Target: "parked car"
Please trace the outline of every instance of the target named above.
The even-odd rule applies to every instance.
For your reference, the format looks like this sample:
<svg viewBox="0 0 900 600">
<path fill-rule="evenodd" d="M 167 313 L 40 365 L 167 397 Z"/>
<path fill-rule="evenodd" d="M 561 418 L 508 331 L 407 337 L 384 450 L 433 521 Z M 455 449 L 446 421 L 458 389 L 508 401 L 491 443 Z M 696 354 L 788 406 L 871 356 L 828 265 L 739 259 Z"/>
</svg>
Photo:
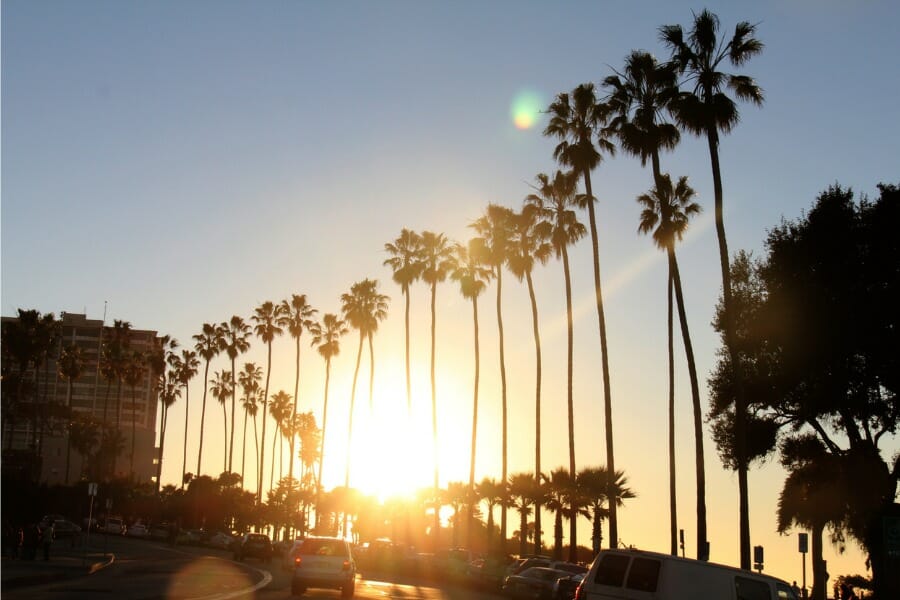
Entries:
<svg viewBox="0 0 900 600">
<path fill-rule="evenodd" d="M 169 523 L 163 522 L 156 524 L 152 524 L 149 528 L 148 532 L 151 539 L 162 541 L 169 539 L 172 527 Z"/>
<path fill-rule="evenodd" d="M 537 599 L 551 600 L 554 586 L 560 578 L 570 576 L 569 572 L 545 567 L 531 567 L 517 574 L 508 576 L 504 582 L 502 589 L 503 594 L 510 598 Z"/>
<path fill-rule="evenodd" d="M 202 529 L 188 529 L 186 530 L 181 530 L 177 535 L 175 541 L 176 545 L 194 545 L 196 546 L 203 545 L 209 537 L 209 533 Z"/>
<path fill-rule="evenodd" d="M 74 523 L 66 519 L 57 519 L 53 521 L 54 531 L 54 537 L 57 539 L 72 538 L 76 538 L 80 536 L 82 529 Z"/>
<path fill-rule="evenodd" d="M 246 533 L 235 546 L 234 555 L 235 560 L 240 561 L 250 557 L 256 558 L 270 563 L 273 552 L 270 539 L 267 535 L 256 533 Z"/>
<path fill-rule="evenodd" d="M 765 600 L 797 600 L 797 596 L 786 582 L 772 577 L 718 564 L 657 553 L 637 550 L 611 549 L 601 551 L 595 559 L 576 594 L 577 598 L 637 600 L 651 597 L 660 600 L 670 600 L 686 598 L 751 598 Z"/>
<path fill-rule="evenodd" d="M 342 598 L 348 599 L 353 597 L 355 590 L 356 566 L 349 543 L 345 539 L 324 537 L 309 537 L 304 540 L 297 549 L 291 586 L 292 595 L 301 595 L 309 588 L 317 588 L 340 589 Z"/>
<path fill-rule="evenodd" d="M 127 528 L 126 535 L 130 537 L 145 538 L 149 536 L 149 532 L 146 526 L 142 522 L 137 522 Z"/>
<path fill-rule="evenodd" d="M 552 596 L 554 600 L 573 600 L 576 594 L 576 590 L 584 578 L 587 572 L 572 575 L 558 579 L 553 589 Z"/>
<path fill-rule="evenodd" d="M 100 529 L 100 531 L 107 534 L 122 535 L 126 534 L 126 527 L 123 520 L 121 518 L 111 517 L 107 517 Z"/>
<path fill-rule="evenodd" d="M 236 538 L 228 533 L 219 531 L 208 538 L 207 545 L 210 547 L 225 550 L 230 550 Z"/>
<path fill-rule="evenodd" d="M 490 555 L 483 558 L 476 559 L 469 564 L 468 569 L 468 577 L 470 585 L 479 588 L 495 591 L 500 589 L 507 574 L 507 568 L 515 562 L 510 556 L 504 555 Z"/>
</svg>

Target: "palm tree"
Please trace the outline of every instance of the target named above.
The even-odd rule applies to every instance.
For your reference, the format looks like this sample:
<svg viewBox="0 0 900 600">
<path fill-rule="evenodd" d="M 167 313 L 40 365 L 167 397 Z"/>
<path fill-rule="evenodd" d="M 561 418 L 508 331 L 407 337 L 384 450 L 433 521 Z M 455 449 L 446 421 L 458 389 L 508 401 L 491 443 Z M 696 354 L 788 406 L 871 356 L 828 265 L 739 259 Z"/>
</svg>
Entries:
<svg viewBox="0 0 900 600">
<path fill-rule="evenodd" d="M 304 330 L 309 330 L 317 310 L 310 306 L 305 295 L 293 294 L 290 300 L 283 300 L 281 306 L 281 314 L 278 320 L 280 326 L 286 328 L 296 344 L 296 363 L 293 414 L 298 414 L 300 367 L 300 339 Z M 293 472 L 295 452 L 295 440 L 292 435 L 290 443 L 289 476 L 293 478 Z"/>
<path fill-rule="evenodd" d="M 279 435 L 285 422 L 291 418 L 291 395 L 282 390 L 272 395 L 269 409 L 274 425 L 272 451 L 272 456 L 270 468 L 270 490 L 274 489 L 273 482 L 274 478 L 275 454 L 275 444 L 279 439 L 283 440 L 283 436 Z M 278 454 L 283 457 L 283 451 Z"/>
<path fill-rule="evenodd" d="M 459 283 L 460 291 L 464 298 L 471 299 L 473 308 L 474 336 L 474 381 L 472 423 L 468 496 L 470 501 L 467 510 L 467 547 L 472 548 L 472 541 L 475 493 L 475 467 L 478 413 L 480 364 L 478 314 L 478 297 L 485 290 L 487 283 L 492 275 L 492 270 L 482 261 L 483 251 L 479 244 L 480 237 L 469 241 L 468 246 L 457 244 L 454 250 L 454 257 L 450 277 Z"/>
<path fill-rule="evenodd" d="M 223 417 L 225 436 L 224 434 L 223 471 L 230 471 L 228 464 L 228 423 L 226 407 L 227 399 L 232 396 L 234 385 L 231 372 L 224 370 L 214 374 L 214 379 L 209 382 L 210 386 L 210 391 L 215 399 L 221 404 L 223 411 Z"/>
<path fill-rule="evenodd" d="M 541 343 L 538 322 L 538 313 L 532 275 L 536 262 L 545 265 L 553 251 L 552 247 L 543 237 L 538 227 L 537 214 L 533 207 L 527 205 L 516 215 L 507 266 L 519 281 L 526 280 L 531 305 L 533 333 L 535 348 L 536 383 L 535 388 L 535 466 L 534 477 L 539 478 L 541 471 L 541 404 L 542 360 Z M 541 542 L 541 507 L 539 501 L 535 506 L 535 534 L 534 545 L 536 554 L 540 554 Z"/>
<path fill-rule="evenodd" d="M 167 373 L 165 382 L 162 385 L 159 392 L 159 398 L 162 405 L 162 413 L 160 421 L 161 425 L 160 430 L 160 444 L 159 457 L 157 463 L 157 489 L 160 486 L 165 442 L 165 437 L 167 426 L 168 409 L 173 405 L 180 395 L 181 391 L 178 383 L 175 379 L 173 373 Z"/>
<path fill-rule="evenodd" d="M 432 406 L 433 453 L 434 467 L 434 495 L 438 496 L 439 488 L 439 465 L 435 371 L 436 353 L 436 294 L 437 284 L 445 280 L 450 270 L 453 247 L 444 234 L 424 231 L 421 237 L 421 242 L 420 260 L 422 264 L 421 278 L 431 286 L 431 351 L 430 374 Z M 437 510 L 434 516 L 434 528 L 436 535 L 432 537 L 436 552 L 440 529 L 440 518 Z"/>
<path fill-rule="evenodd" d="M 123 365 L 123 376 L 125 383 L 131 388 L 131 443 L 130 466 L 130 477 L 134 479 L 134 465 L 136 434 L 136 411 L 135 388 L 140 381 L 144 378 L 145 372 L 145 363 L 146 359 L 142 352 L 134 350 L 130 353 L 127 360 Z"/>
<path fill-rule="evenodd" d="M 197 374 L 199 367 L 199 362 L 196 352 L 185 348 L 182 351 L 179 368 L 176 373 L 176 379 L 184 387 L 185 405 L 184 438 L 182 480 L 182 485 L 184 485 L 186 470 L 188 436 L 189 426 L 188 428 L 189 403 L 189 381 Z"/>
<path fill-rule="evenodd" d="M 486 526 L 487 538 L 486 553 L 490 555 L 491 551 L 494 524 L 493 511 L 498 504 L 503 505 L 505 496 L 505 485 L 491 478 L 486 477 L 477 485 L 476 492 L 477 496 L 484 501 L 487 507 L 487 522 Z M 505 546 L 505 539 L 501 539 L 501 543 Z M 500 552 L 503 553 L 505 548 L 501 546 Z"/>
<path fill-rule="evenodd" d="M 546 507 L 554 513 L 554 541 L 553 556 L 554 560 L 562 560 L 563 536 L 563 519 L 568 507 L 568 502 L 574 483 L 569 471 L 562 467 L 551 470 L 549 477 L 543 474 L 546 502 Z"/>
<path fill-rule="evenodd" d="M 360 339 L 356 364 L 351 391 L 348 431 L 347 454 L 344 487 L 349 488 L 350 462 L 352 443 L 353 419 L 356 389 L 364 339 L 368 338 L 369 342 L 371 367 L 370 380 L 373 375 L 374 367 L 374 360 L 372 342 L 373 335 L 377 330 L 379 322 L 387 317 L 388 296 L 378 293 L 377 288 L 378 284 L 377 280 L 365 279 L 352 285 L 349 293 L 342 294 L 341 299 L 344 321 L 359 331 Z M 370 384 L 370 406 L 372 401 Z"/>
<path fill-rule="evenodd" d="M 262 490 L 265 456 L 266 424 L 267 403 L 271 370 L 272 344 L 274 338 L 284 332 L 278 324 L 278 320 L 281 315 L 281 308 L 270 301 L 266 301 L 256 308 L 252 319 L 255 323 L 254 332 L 267 346 L 267 366 L 262 408 L 262 442 L 259 471 L 260 475 L 258 481 L 257 501 L 262 502 Z M 273 488 L 270 480 L 270 490 Z"/>
<path fill-rule="evenodd" d="M 554 150 L 554 158 L 563 165 L 571 167 L 583 177 L 591 238 L 593 262 L 593 272 L 601 349 L 601 365 L 603 378 L 607 467 L 612 473 L 615 469 L 613 438 L 612 403 L 606 327 L 601 284 L 598 237 L 590 173 L 601 163 L 604 152 L 613 156 L 616 147 L 606 138 L 606 133 L 603 129 L 604 112 L 598 103 L 593 84 L 587 83 L 576 87 L 571 93 L 559 93 L 549 108 L 551 117 L 543 135 L 560 139 Z M 617 539 L 617 515 L 613 506 L 610 516 L 611 544 L 615 544 Z"/>
<path fill-rule="evenodd" d="M 627 486 L 627 478 L 622 471 L 617 471 L 614 478 L 609 478 L 607 469 L 601 465 L 594 467 L 587 467 L 578 472 L 576 482 L 582 495 L 587 502 L 592 520 L 592 546 L 594 554 L 598 553 L 602 545 L 602 520 L 608 517 L 609 493 L 610 486 L 614 491 L 615 505 L 621 507 L 626 499 L 636 498 L 636 494 Z"/>
<path fill-rule="evenodd" d="M 85 461 L 90 456 L 93 449 L 99 443 L 100 425 L 95 421 L 88 417 L 83 417 L 75 414 L 69 424 L 69 437 L 70 445 L 81 457 L 81 468 L 79 472 L 79 480 L 85 469 Z"/>
<path fill-rule="evenodd" d="M 526 555 L 527 531 L 527 519 L 533 510 L 539 510 L 538 487 L 534 474 L 530 473 L 515 473 L 509 477 L 509 491 L 510 503 L 520 514 L 519 541 L 519 555 Z M 537 520 L 534 527 L 537 536 Z"/>
<path fill-rule="evenodd" d="M 218 327 L 208 323 L 203 323 L 201 334 L 195 334 L 193 337 L 196 343 L 194 347 L 198 355 L 204 359 L 205 365 L 203 381 L 207 383 L 209 375 L 209 365 L 211 361 L 220 352 L 221 344 L 222 330 Z M 204 382 L 200 427 L 200 433 L 196 472 L 198 476 L 202 473 L 201 466 L 203 448 L 205 421 L 205 415 L 207 395 L 207 387 Z"/>
<path fill-rule="evenodd" d="M 392 256 L 382 263 L 392 268 L 394 282 L 401 286 L 401 290 L 405 300 L 405 359 L 408 414 L 411 414 L 410 346 L 409 337 L 410 285 L 421 276 L 423 266 L 420 257 L 422 246 L 422 239 L 419 234 L 404 227 L 397 239 L 392 243 L 386 243 L 383 248 Z"/>
<path fill-rule="evenodd" d="M 623 150 L 639 158 L 643 167 L 650 158 L 654 184 L 659 186 L 661 177 L 659 154 L 661 149 L 669 150 L 675 147 L 680 139 L 679 129 L 665 119 L 665 113 L 677 94 L 677 80 L 672 63 L 661 64 L 650 54 L 644 51 L 634 51 L 626 57 L 624 70 L 606 78 L 603 85 L 610 91 L 605 104 L 611 115 L 609 130 L 615 132 Z M 669 389 L 668 393 L 669 419 L 670 537 L 670 553 L 677 556 L 678 542 L 677 509 L 675 468 L 674 411 L 674 356 L 671 273 L 667 285 L 667 325 Z"/>
<path fill-rule="evenodd" d="M 585 226 L 578 221 L 574 209 L 578 174 L 574 172 L 564 173 L 558 170 L 552 180 L 545 173 L 538 174 L 536 180 L 538 185 L 534 188 L 537 193 L 528 195 L 525 200 L 527 209 L 533 211 L 537 222 L 538 235 L 548 239 L 556 256 L 562 259 L 565 282 L 567 317 L 567 393 L 569 448 L 569 466 L 570 474 L 574 479 L 576 471 L 574 432 L 573 359 L 574 330 L 570 271 L 569 267 L 568 248 L 585 235 Z M 570 519 L 570 536 L 575 540 L 576 519 Z"/>
<path fill-rule="evenodd" d="M 669 273 L 668 279 L 675 295 L 685 352 L 687 358 L 692 397 L 695 438 L 697 535 L 698 545 L 698 558 L 706 557 L 707 536 L 705 492 L 705 474 L 701 407 L 694 355 L 686 315 L 681 280 L 675 253 L 675 242 L 681 240 L 687 228 L 690 217 L 700 212 L 700 206 L 692 201 L 696 193 L 688 184 L 686 177 L 680 177 L 674 188 L 668 174 L 662 174 L 654 190 L 637 198 L 638 203 L 643 207 L 639 228 L 640 233 L 652 233 L 654 242 L 667 253 Z"/>
<path fill-rule="evenodd" d="M 452 481 L 448 483 L 446 490 L 441 490 L 441 499 L 442 505 L 450 506 L 453 511 L 452 523 L 453 527 L 452 532 L 452 548 L 459 547 L 460 509 L 469 502 L 469 489 L 467 485 L 461 482 L 456 481 Z"/>
<path fill-rule="evenodd" d="M 167 368 L 173 359 L 178 342 L 167 334 L 151 340 L 151 348 L 147 357 L 147 363 L 155 387 L 158 391 L 160 401 L 163 405 L 160 425 L 164 425 L 168 407 L 175 402 L 180 393 L 177 383 L 172 380 L 171 373 Z M 157 463 L 157 471 L 156 488 L 159 493 L 161 479 L 164 438 L 163 433 L 164 427 L 161 426 L 160 441 L 160 450 Z M 170 384 L 174 391 L 168 387 Z"/>
<path fill-rule="evenodd" d="M 321 487 L 327 418 L 328 395 L 330 380 L 330 370 L 332 358 L 338 355 L 340 350 L 340 338 L 348 333 L 349 329 L 344 322 L 336 314 L 326 313 L 323 317 L 322 323 L 313 323 L 310 328 L 313 338 L 311 343 L 318 351 L 325 361 L 326 373 L 322 419 L 321 440 L 318 460 L 319 460 L 316 484 L 317 503 L 316 518 L 316 524 L 318 527 L 320 517 L 319 508 L 321 497 Z"/>
<path fill-rule="evenodd" d="M 501 441 L 502 456 L 501 465 L 501 479 L 505 482 L 508 476 L 508 416 L 504 337 L 501 307 L 502 287 L 502 269 L 507 260 L 510 248 L 515 214 L 511 209 L 493 203 L 488 205 L 483 215 L 470 225 L 479 235 L 477 244 L 483 263 L 491 267 L 493 276 L 497 282 L 496 308 L 499 338 L 499 352 L 501 387 L 502 426 Z M 505 543 L 507 527 L 507 514 L 505 505 L 501 505 L 501 537 Z"/>
<path fill-rule="evenodd" d="M 74 344 L 69 344 L 64 347 L 57 362 L 58 375 L 66 381 L 67 385 L 67 398 L 66 402 L 68 413 L 68 418 L 71 423 L 74 416 L 72 412 L 72 398 L 74 381 L 80 377 L 85 367 L 85 359 L 81 348 Z M 71 436 L 70 434 L 67 444 L 65 478 L 65 485 L 69 484 L 70 459 L 72 444 Z"/>
<path fill-rule="evenodd" d="M 246 430 L 248 416 L 253 416 L 254 420 L 254 433 L 256 437 L 256 414 L 258 406 L 257 404 L 260 393 L 260 387 L 259 383 L 262 378 L 262 370 L 253 362 L 244 363 L 244 367 L 239 375 L 238 382 L 242 390 L 242 406 L 244 409 L 244 419 L 241 468 L 241 477 L 242 483 L 245 479 Z M 258 459 L 258 443 L 257 445 L 257 461 Z"/>
<path fill-rule="evenodd" d="M 692 26 L 686 37 L 680 24 L 660 27 L 659 36 L 672 52 L 672 60 L 679 74 L 686 75 L 686 83 L 693 89 L 681 93 L 672 110 L 679 126 L 698 136 L 705 135 L 709 146 L 714 189 L 715 218 L 723 285 L 724 337 L 734 371 L 736 395 L 735 400 L 735 445 L 738 470 L 739 500 L 740 560 L 742 569 L 751 568 L 747 470 L 748 466 L 746 446 L 746 399 L 743 392 L 742 375 L 736 345 L 734 313 L 730 275 L 730 262 L 725 232 L 723 210 L 723 191 L 718 152 L 719 132 L 729 133 L 739 121 L 739 113 L 735 102 L 725 92 L 730 89 L 737 98 L 760 106 L 764 100 L 763 92 L 751 77 L 729 74 L 719 70 L 726 60 L 738 68 L 762 51 L 764 44 L 755 38 L 756 26 L 746 22 L 738 23 L 729 42 L 719 38 L 719 18 L 705 8 L 699 15 L 695 14 Z"/>
<path fill-rule="evenodd" d="M 226 436 L 229 440 L 226 471 L 233 472 L 233 448 L 235 424 L 236 391 L 234 383 L 237 376 L 235 368 L 236 357 L 248 351 L 250 345 L 248 339 L 250 335 L 250 328 L 240 316 L 234 315 L 229 322 L 223 322 L 220 326 L 221 333 L 220 342 L 220 350 L 225 352 L 231 361 L 230 389 L 231 393 L 231 425 L 230 436 L 226 432 Z"/>
</svg>

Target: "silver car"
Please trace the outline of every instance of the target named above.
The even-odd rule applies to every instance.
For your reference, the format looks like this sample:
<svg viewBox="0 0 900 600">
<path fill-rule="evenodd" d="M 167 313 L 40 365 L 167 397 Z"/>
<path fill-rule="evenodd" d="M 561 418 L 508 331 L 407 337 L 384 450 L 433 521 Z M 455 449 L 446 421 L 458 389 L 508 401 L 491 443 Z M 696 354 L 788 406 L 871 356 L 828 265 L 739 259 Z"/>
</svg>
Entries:
<svg viewBox="0 0 900 600">
<path fill-rule="evenodd" d="M 345 539 L 326 537 L 308 537 L 293 549 L 294 561 L 291 594 L 297 596 L 304 594 L 307 588 L 319 588 L 340 589 L 344 598 L 352 598 L 355 590 L 356 565 L 351 552 L 350 544 Z"/>
</svg>

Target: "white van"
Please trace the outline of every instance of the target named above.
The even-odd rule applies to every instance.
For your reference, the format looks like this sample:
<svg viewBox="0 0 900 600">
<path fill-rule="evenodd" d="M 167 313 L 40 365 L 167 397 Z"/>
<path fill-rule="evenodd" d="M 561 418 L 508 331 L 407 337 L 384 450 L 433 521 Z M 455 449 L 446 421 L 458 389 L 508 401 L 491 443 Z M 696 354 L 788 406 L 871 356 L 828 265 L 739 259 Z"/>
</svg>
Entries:
<svg viewBox="0 0 900 600">
<path fill-rule="evenodd" d="M 659 553 L 626 549 L 602 550 L 593 562 L 588 573 L 576 591 L 576 600 L 694 600 L 799 600 L 787 583 L 775 578 L 731 567 Z"/>
</svg>

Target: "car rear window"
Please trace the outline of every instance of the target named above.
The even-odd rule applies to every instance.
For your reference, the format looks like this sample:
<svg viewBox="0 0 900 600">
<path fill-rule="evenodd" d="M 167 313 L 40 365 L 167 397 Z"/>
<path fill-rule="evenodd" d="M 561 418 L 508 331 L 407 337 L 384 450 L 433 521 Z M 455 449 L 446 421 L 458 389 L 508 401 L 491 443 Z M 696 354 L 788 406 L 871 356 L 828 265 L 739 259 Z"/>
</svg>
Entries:
<svg viewBox="0 0 900 600">
<path fill-rule="evenodd" d="M 735 579 L 735 588 L 737 600 L 771 600 L 770 590 L 768 584 L 762 581 L 754 580 L 748 578 L 737 576 Z"/>
<path fill-rule="evenodd" d="M 349 558 L 349 553 L 345 542 L 338 540 L 326 540 L 306 539 L 297 551 L 298 554 L 303 555 L 338 556 L 338 557 Z"/>
<path fill-rule="evenodd" d="M 621 587 L 624 581 L 629 561 L 629 557 L 624 555 L 608 553 L 603 555 L 600 560 L 594 582 L 601 585 Z"/>
<path fill-rule="evenodd" d="M 656 592 L 660 567 L 660 561 L 652 559 L 635 557 L 628 574 L 628 577 L 625 588 L 648 592 Z"/>
</svg>

